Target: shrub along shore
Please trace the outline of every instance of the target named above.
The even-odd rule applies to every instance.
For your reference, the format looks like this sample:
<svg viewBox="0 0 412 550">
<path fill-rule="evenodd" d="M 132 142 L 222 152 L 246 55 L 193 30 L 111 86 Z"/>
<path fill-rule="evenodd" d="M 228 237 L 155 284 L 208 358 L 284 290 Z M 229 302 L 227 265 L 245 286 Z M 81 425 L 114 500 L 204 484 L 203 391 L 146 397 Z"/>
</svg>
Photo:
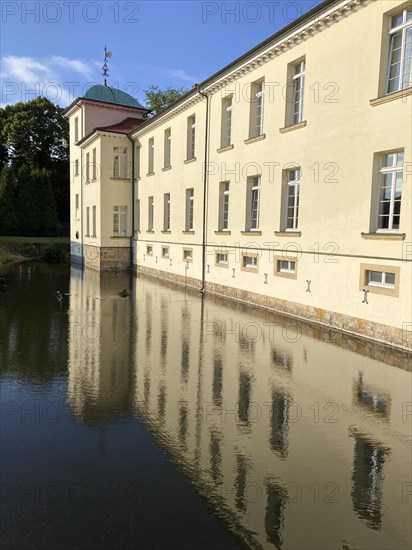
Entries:
<svg viewBox="0 0 412 550">
<path fill-rule="evenodd" d="M 67 260 L 69 256 L 69 239 L 66 237 L 14 237 L 0 236 L 0 267 L 12 262 L 28 260 L 37 260 L 49 262 L 59 262 Z"/>
</svg>

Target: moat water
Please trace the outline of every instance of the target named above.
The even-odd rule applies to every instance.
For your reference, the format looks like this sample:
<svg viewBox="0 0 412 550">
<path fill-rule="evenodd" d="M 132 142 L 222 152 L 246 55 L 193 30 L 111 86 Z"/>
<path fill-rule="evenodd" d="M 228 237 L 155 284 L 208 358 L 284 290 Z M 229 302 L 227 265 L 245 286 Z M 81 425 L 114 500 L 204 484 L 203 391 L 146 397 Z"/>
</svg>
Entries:
<svg viewBox="0 0 412 550">
<path fill-rule="evenodd" d="M 256 548 L 294 550 L 382 550 L 411 548 L 412 461 L 411 456 L 412 403 L 410 361 L 402 354 L 287 319 L 180 288 L 129 273 L 100 274 L 63 265 L 24 263 L 5 267 L 0 274 L 1 442 L 1 540 L 3 549 L 92 549 L 134 548 L 209 549 Z M 131 293 L 125 297 L 118 296 L 123 288 Z"/>
</svg>

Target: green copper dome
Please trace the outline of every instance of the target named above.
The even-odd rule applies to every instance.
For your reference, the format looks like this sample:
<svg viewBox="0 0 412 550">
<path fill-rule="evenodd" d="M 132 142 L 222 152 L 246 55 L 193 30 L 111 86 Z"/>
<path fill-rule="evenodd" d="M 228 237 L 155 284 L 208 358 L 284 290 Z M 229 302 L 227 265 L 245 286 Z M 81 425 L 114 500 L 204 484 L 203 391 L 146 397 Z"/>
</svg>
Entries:
<svg viewBox="0 0 412 550">
<path fill-rule="evenodd" d="M 84 97 L 88 99 L 110 103 L 124 106 L 137 108 L 142 109 L 146 109 L 141 105 L 139 104 L 137 100 L 130 95 L 123 91 L 115 88 L 103 85 L 95 85 L 88 89 Z"/>
</svg>

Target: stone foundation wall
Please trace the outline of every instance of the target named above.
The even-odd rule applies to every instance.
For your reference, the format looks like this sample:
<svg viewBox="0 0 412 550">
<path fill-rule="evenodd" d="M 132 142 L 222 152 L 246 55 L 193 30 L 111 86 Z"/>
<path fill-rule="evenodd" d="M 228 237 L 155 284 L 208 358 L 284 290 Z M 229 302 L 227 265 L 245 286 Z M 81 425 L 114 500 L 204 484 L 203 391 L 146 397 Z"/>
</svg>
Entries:
<svg viewBox="0 0 412 550">
<path fill-rule="evenodd" d="M 210 282 L 205 282 L 205 289 L 207 293 L 227 299 L 231 299 L 249 306 L 252 305 L 273 312 L 285 315 L 324 327 L 328 329 L 333 329 L 357 336 L 361 338 L 379 342 L 387 346 L 391 346 L 412 352 L 412 325 L 405 324 L 404 329 L 389 326 L 342 314 L 273 297 Z M 138 265 L 135 269 L 138 273 L 201 290 L 201 284 L 200 280 L 149 268 Z"/>
<path fill-rule="evenodd" d="M 89 245 L 84 245 L 84 263 L 85 267 L 99 271 L 112 271 L 131 270 L 131 251 L 130 247 L 100 247 Z"/>
<path fill-rule="evenodd" d="M 168 272 L 145 267 L 140 265 L 134 266 L 138 274 L 143 274 L 163 280 L 172 282 L 176 284 L 185 286 L 199 290 L 201 289 L 201 281 L 195 278 L 187 277 L 181 275 Z"/>
</svg>

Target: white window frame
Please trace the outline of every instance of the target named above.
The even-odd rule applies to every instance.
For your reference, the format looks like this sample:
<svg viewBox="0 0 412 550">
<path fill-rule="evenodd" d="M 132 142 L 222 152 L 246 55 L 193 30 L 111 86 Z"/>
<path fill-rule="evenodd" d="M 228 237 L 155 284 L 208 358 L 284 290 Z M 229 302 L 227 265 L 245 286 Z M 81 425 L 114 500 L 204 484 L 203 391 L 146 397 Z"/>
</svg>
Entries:
<svg viewBox="0 0 412 550">
<path fill-rule="evenodd" d="M 171 213 L 170 208 L 171 210 L 170 197 L 170 193 L 165 193 L 164 196 L 164 206 L 163 227 L 163 231 L 170 231 L 170 227 Z"/>
<path fill-rule="evenodd" d="M 260 225 L 260 213 L 261 191 L 261 180 L 260 176 L 253 176 L 247 178 L 247 208 L 246 231 L 259 231 Z"/>
<path fill-rule="evenodd" d="M 75 220 L 79 220 L 79 195 L 77 192 L 75 195 Z"/>
<path fill-rule="evenodd" d="M 149 195 L 148 200 L 148 231 L 153 231 L 154 229 L 154 197 Z"/>
<path fill-rule="evenodd" d="M 79 117 L 75 117 L 74 122 L 74 141 L 76 144 L 79 139 Z"/>
<path fill-rule="evenodd" d="M 218 231 L 229 231 L 229 213 L 230 191 L 230 184 L 229 180 L 224 182 L 220 182 L 219 212 L 219 216 Z"/>
<path fill-rule="evenodd" d="M 136 177 L 138 180 L 141 176 L 141 145 L 139 144 L 137 144 L 135 154 L 136 152 Z"/>
<path fill-rule="evenodd" d="M 299 217 L 300 183 L 301 179 L 301 169 L 299 167 L 286 170 L 286 180 L 285 207 L 285 231 L 295 231 L 298 229 Z M 289 201 L 290 199 L 294 200 L 292 206 L 290 206 Z M 292 173 L 296 173 L 295 177 L 291 178 Z M 292 208 L 292 216 L 289 215 L 291 207 Z"/>
<path fill-rule="evenodd" d="M 403 167 L 404 157 L 404 151 L 398 151 L 392 151 L 381 155 L 380 159 L 379 180 L 378 206 L 377 217 L 377 232 L 398 232 L 400 228 L 400 220 L 402 200 Z M 391 190 L 389 200 L 389 212 L 388 227 L 381 227 L 381 223 L 380 220 L 384 218 L 382 205 L 388 202 L 388 200 L 382 200 L 381 196 L 383 189 L 384 176 L 391 175 Z M 396 200 L 396 185 L 397 179 L 400 180 L 400 200 Z M 386 159 L 391 155 L 393 155 L 393 162 L 391 166 L 386 166 Z M 399 227 L 394 227 L 394 219 L 399 215 Z M 399 214 L 395 214 L 395 205 L 398 201 L 400 205 L 399 210 Z M 401 177 L 398 179 L 398 174 Z"/>
<path fill-rule="evenodd" d="M 140 203 L 140 199 L 136 199 L 136 231 L 140 231 L 141 229 L 141 216 Z"/>
<path fill-rule="evenodd" d="M 219 265 L 227 265 L 228 263 L 228 255 L 227 253 L 219 252 L 217 253 L 216 254 L 216 264 Z"/>
<path fill-rule="evenodd" d="M 127 147 L 113 147 L 113 179 L 127 179 Z"/>
<path fill-rule="evenodd" d="M 170 168 L 171 166 L 171 128 L 169 128 L 164 131 L 164 168 Z"/>
<path fill-rule="evenodd" d="M 88 151 L 86 154 L 86 182 L 90 182 L 90 154 Z"/>
<path fill-rule="evenodd" d="M 183 260 L 187 262 L 192 262 L 193 260 L 193 250 L 184 248 L 183 251 Z"/>
<path fill-rule="evenodd" d="M 303 121 L 304 99 L 305 73 L 306 68 L 306 64 L 305 60 L 302 60 L 297 63 L 293 64 L 292 69 L 292 94 L 291 117 L 291 123 L 292 125 L 301 123 Z"/>
<path fill-rule="evenodd" d="M 127 236 L 127 206 L 115 205 L 117 206 L 113 206 L 113 236 Z"/>
<path fill-rule="evenodd" d="M 148 174 L 153 174 L 154 172 L 154 137 L 153 137 L 148 140 Z"/>
<path fill-rule="evenodd" d="M 95 205 L 92 208 L 92 237 L 96 238 L 97 234 L 97 209 Z"/>
<path fill-rule="evenodd" d="M 190 160 L 195 159 L 196 137 L 196 115 L 191 115 L 187 120 L 187 156 L 186 160 Z"/>
<path fill-rule="evenodd" d="M 412 10 L 406 8 L 399 12 L 395 13 L 393 16 L 389 17 L 389 47 L 388 64 L 386 80 L 386 93 L 389 94 L 405 89 L 411 86 L 411 57 L 405 58 L 407 42 L 406 43 L 407 35 L 409 34 L 412 42 Z M 393 48 L 395 41 L 401 35 L 400 60 L 394 64 L 393 59 L 394 50 Z M 393 18 L 398 16 L 402 13 L 402 22 L 395 27 L 391 27 Z M 390 79 L 391 68 L 395 65 L 399 65 L 396 76 Z M 398 85 L 393 89 L 391 89 L 391 81 L 398 79 Z M 408 21 L 408 14 L 410 18 Z"/>
<path fill-rule="evenodd" d="M 278 260 L 278 271 L 284 273 L 295 273 L 296 271 L 296 261 L 294 260 L 285 260 L 281 259 L 283 260 Z"/>
<path fill-rule="evenodd" d="M 367 281 L 367 286 L 375 286 L 393 289 L 395 288 L 396 275 L 394 272 L 390 272 L 373 270 L 368 270 L 366 271 Z M 379 273 L 381 276 L 381 281 L 372 281 L 371 278 L 371 274 L 374 273 Z M 386 281 L 387 277 L 387 275 L 393 275 L 394 282 L 393 283 L 389 283 Z"/>
<path fill-rule="evenodd" d="M 86 236 L 89 237 L 90 235 L 90 208 L 88 207 L 86 207 Z"/>
<path fill-rule="evenodd" d="M 244 254 L 242 257 L 242 268 L 245 269 L 257 270 L 258 266 L 258 260 L 257 256 L 253 255 Z"/>
<path fill-rule="evenodd" d="M 79 176 L 79 159 L 75 159 L 74 164 L 74 176 Z"/>
<path fill-rule="evenodd" d="M 254 138 L 263 135 L 264 113 L 264 94 L 265 82 L 262 78 L 262 80 L 252 83 L 251 88 L 252 88 L 251 92 L 250 123 L 250 128 L 249 137 Z"/>
<path fill-rule="evenodd" d="M 169 246 L 162 246 L 162 257 L 165 258 L 169 258 L 170 252 Z"/>
<path fill-rule="evenodd" d="M 93 181 L 97 179 L 97 153 L 96 148 L 93 148 L 92 151 L 92 179 Z"/>
<path fill-rule="evenodd" d="M 186 189 L 186 212 L 185 227 L 185 231 L 194 231 L 194 188 Z"/>
<path fill-rule="evenodd" d="M 146 255 L 151 256 L 153 255 L 153 245 L 149 244 L 147 244 L 146 247 Z"/>
<path fill-rule="evenodd" d="M 229 147 L 232 143 L 232 110 L 233 96 L 231 95 L 226 97 L 222 101 L 222 111 L 221 134 L 221 148 Z"/>
</svg>

